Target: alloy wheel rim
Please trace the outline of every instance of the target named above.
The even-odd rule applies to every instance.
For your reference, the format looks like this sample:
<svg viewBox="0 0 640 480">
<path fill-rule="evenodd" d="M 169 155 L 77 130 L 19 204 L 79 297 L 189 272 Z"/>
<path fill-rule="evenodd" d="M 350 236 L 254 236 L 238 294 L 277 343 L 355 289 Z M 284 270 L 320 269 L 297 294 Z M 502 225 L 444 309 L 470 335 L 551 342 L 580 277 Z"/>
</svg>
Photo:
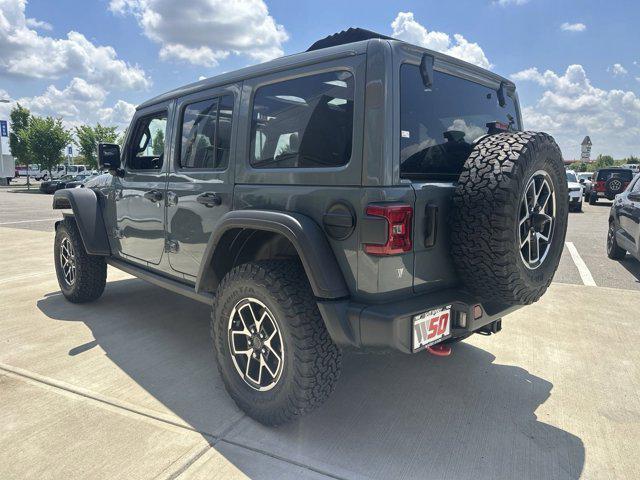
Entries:
<svg viewBox="0 0 640 480">
<path fill-rule="evenodd" d="M 273 388 L 277 383 L 282 373 L 284 361 L 284 344 L 281 332 L 275 318 L 265 304 L 254 298 L 244 298 L 234 306 L 228 320 L 228 335 L 229 349 L 235 369 L 244 382 L 254 390 L 267 391 Z"/>
<path fill-rule="evenodd" d="M 613 251 L 613 247 L 614 233 L 613 225 L 612 224 L 609 228 L 607 239 L 607 248 L 609 254 Z"/>
<path fill-rule="evenodd" d="M 72 243 L 68 237 L 65 237 L 62 241 L 60 247 L 60 264 L 65 282 L 70 286 L 74 285 L 76 277 L 76 267 L 75 254 Z"/>
<path fill-rule="evenodd" d="M 520 202 L 518 230 L 519 247 L 521 259 L 528 269 L 535 270 L 543 264 L 549 252 L 553 238 L 556 215 L 556 198 L 553 183 L 547 172 L 541 170 L 534 173 L 530 178 L 524 191 Z"/>
</svg>

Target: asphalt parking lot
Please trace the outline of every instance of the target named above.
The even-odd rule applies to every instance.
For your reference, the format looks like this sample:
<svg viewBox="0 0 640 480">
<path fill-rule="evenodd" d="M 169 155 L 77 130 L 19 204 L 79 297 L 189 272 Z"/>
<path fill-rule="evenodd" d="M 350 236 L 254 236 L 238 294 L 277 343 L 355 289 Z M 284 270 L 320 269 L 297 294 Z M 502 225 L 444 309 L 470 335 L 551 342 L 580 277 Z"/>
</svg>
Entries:
<svg viewBox="0 0 640 480">
<path fill-rule="evenodd" d="M 0 188 L 0 479 L 25 478 L 328 478 L 513 479 L 640 478 L 636 445 L 640 439 L 640 324 L 640 261 L 612 262 L 604 254 L 609 203 L 584 207 L 584 213 L 571 213 L 564 254 L 552 287 L 540 302 L 505 317 L 501 334 L 490 337 L 476 335 L 455 347 L 452 357 L 347 354 L 337 391 L 321 409 L 291 425 L 275 429 L 263 427 L 242 414 L 228 397 L 217 374 L 208 336 L 208 308 L 111 269 L 104 297 L 90 305 L 72 305 L 59 292 L 52 265 L 53 223 L 61 214 L 50 209 L 52 196 L 26 192 L 22 186 Z"/>
</svg>

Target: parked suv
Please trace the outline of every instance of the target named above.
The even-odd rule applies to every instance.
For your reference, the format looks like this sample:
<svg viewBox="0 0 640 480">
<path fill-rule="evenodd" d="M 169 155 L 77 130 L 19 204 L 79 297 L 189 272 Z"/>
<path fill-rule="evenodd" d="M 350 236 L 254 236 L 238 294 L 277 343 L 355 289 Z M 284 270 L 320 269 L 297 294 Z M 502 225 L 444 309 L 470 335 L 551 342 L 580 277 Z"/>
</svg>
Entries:
<svg viewBox="0 0 640 480">
<path fill-rule="evenodd" d="M 634 174 L 630 169 L 622 168 L 605 168 L 596 171 L 593 176 L 594 180 L 589 200 L 590 205 L 595 205 L 600 198 L 605 198 L 609 200 L 613 200 L 617 194 L 622 193 L 633 179 Z"/>
<path fill-rule="evenodd" d="M 621 260 L 625 258 L 627 252 L 640 261 L 640 175 L 636 175 L 633 180 L 622 194 L 617 197 L 612 205 L 609 217 L 609 225 L 607 241 L 607 253 L 610 259 Z"/>
<path fill-rule="evenodd" d="M 503 315 L 538 300 L 550 284 L 562 251 L 566 230 L 569 198 L 561 151 L 548 134 L 523 131 L 514 83 L 493 73 L 450 57 L 364 30 L 351 29 L 314 43 L 309 51 L 228 73 L 168 92 L 138 106 L 122 148 L 112 144 L 99 144 L 99 164 L 110 173 L 92 180 L 88 188 L 59 190 L 54 196 L 54 209 L 71 209 L 56 226 L 55 265 L 61 291 L 70 302 L 95 301 L 104 291 L 108 264 L 160 286 L 212 306 L 211 332 L 220 374 L 230 395 L 247 414 L 265 424 L 281 424 L 320 405 L 334 389 L 341 367 L 341 349 L 393 349 L 410 354 L 425 350 L 442 355 L 450 353 L 449 345 L 476 332 L 497 333 Z"/>
</svg>

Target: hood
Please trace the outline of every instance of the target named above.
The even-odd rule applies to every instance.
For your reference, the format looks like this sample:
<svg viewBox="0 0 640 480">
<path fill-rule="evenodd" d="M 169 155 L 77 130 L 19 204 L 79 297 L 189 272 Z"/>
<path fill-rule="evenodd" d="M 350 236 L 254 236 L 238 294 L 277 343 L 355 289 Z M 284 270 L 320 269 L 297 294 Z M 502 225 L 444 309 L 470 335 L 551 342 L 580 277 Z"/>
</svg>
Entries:
<svg viewBox="0 0 640 480">
<path fill-rule="evenodd" d="M 577 182 L 568 182 L 568 185 L 569 189 L 581 188 L 582 186 L 583 185 Z"/>
</svg>

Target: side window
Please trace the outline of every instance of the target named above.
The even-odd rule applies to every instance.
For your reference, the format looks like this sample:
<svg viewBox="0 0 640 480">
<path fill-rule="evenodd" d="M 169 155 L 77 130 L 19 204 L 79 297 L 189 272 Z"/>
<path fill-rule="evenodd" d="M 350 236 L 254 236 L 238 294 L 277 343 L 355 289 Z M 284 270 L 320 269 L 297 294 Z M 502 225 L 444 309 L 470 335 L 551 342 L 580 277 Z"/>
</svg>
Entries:
<svg viewBox="0 0 640 480">
<path fill-rule="evenodd" d="M 128 158 L 128 167 L 137 170 L 157 170 L 161 169 L 164 158 L 164 154 L 167 120 L 167 113 L 164 111 L 159 113 L 138 119 L 134 131 L 135 132 L 130 145 L 130 150 Z"/>
<path fill-rule="evenodd" d="M 634 193 L 640 193 L 640 176 L 638 176 L 633 187 L 631 191 Z"/>
<path fill-rule="evenodd" d="M 206 169 L 225 169 L 229 162 L 233 108 L 233 95 L 226 95 L 221 97 L 210 99 L 187 105 L 183 113 L 182 122 L 181 148 L 179 158 L 179 167 L 185 169 L 191 168 Z"/>
<path fill-rule="evenodd" d="M 349 162 L 352 148 L 354 89 L 354 80 L 351 72 L 339 71 L 301 77 L 257 88 L 253 103 L 250 153 L 252 152 L 251 165 L 255 168 L 311 168 L 343 166 Z"/>
</svg>

